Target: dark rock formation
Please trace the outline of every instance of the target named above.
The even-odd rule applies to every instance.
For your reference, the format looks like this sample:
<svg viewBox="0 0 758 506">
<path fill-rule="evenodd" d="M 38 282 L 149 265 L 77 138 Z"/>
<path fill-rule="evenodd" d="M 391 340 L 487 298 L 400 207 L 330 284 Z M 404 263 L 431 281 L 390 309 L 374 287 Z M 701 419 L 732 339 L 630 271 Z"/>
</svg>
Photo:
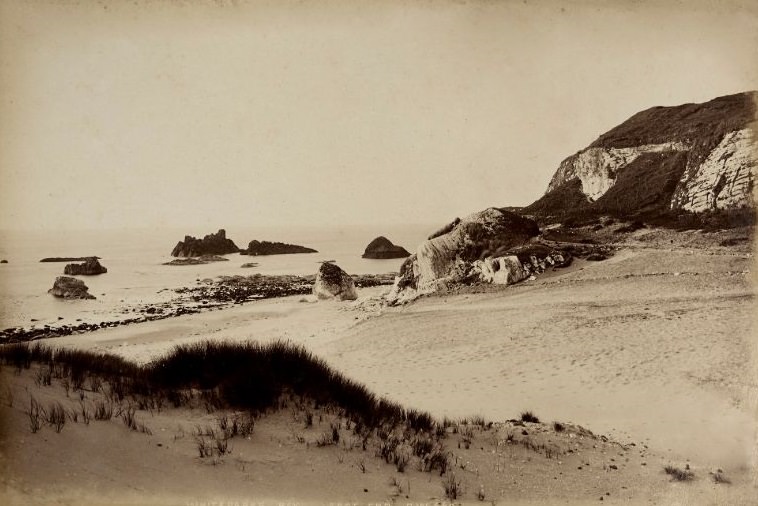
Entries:
<svg viewBox="0 0 758 506">
<path fill-rule="evenodd" d="M 253 256 L 264 255 L 292 254 L 309 253 L 316 253 L 318 252 L 314 249 L 302 246 L 277 242 L 251 240 L 247 249 L 240 251 L 240 254 Z"/>
<path fill-rule="evenodd" d="M 106 273 L 107 269 L 99 263 L 98 259 L 94 257 L 91 257 L 86 259 L 85 263 L 81 264 L 67 264 L 64 269 L 64 274 L 69 275 L 96 275 Z"/>
<path fill-rule="evenodd" d="M 410 256 L 410 253 L 402 247 L 394 244 L 389 240 L 381 235 L 369 243 L 364 252 L 361 258 L 374 259 L 391 259 L 404 258 Z"/>
<path fill-rule="evenodd" d="M 202 255 L 198 257 L 179 258 L 162 264 L 165 265 L 178 266 L 187 265 L 199 265 L 214 262 L 224 261 L 228 261 L 229 259 L 216 255 Z"/>
<path fill-rule="evenodd" d="M 40 260 L 40 262 L 77 262 L 77 261 L 81 262 L 86 261 L 92 258 L 97 259 L 101 259 L 101 257 L 95 256 L 87 256 L 85 257 L 47 257 Z"/>
<path fill-rule="evenodd" d="M 603 134 L 589 146 L 564 160 L 555 173 L 544 196 L 523 210 L 527 214 L 557 218 L 595 216 L 603 214 L 652 218 L 680 213 L 725 210 L 730 212 L 754 206 L 752 188 L 758 173 L 758 144 L 753 124 L 756 118 L 756 91 L 716 98 L 706 103 L 652 108 L 636 114 L 620 125 Z"/>
<path fill-rule="evenodd" d="M 0 260 L 0 264 L 6 264 L 9 262 L 5 259 L 1 259 L 3 260 Z"/>
<path fill-rule="evenodd" d="M 227 238 L 224 229 L 220 229 L 216 234 L 212 234 L 206 235 L 203 239 L 199 239 L 186 235 L 184 240 L 177 243 L 170 256 L 179 257 L 198 257 L 204 255 L 221 255 L 225 254 L 236 253 L 240 251 L 233 241 Z"/>
<path fill-rule="evenodd" d="M 72 299 L 95 299 L 95 297 L 88 293 L 88 288 L 84 283 L 84 282 L 75 278 L 64 276 L 60 276 L 55 279 L 54 286 L 47 292 L 57 297 Z"/>
<path fill-rule="evenodd" d="M 335 264 L 327 262 L 323 262 L 317 273 L 313 287 L 313 294 L 320 299 L 354 300 L 358 298 L 353 278 Z"/>
</svg>

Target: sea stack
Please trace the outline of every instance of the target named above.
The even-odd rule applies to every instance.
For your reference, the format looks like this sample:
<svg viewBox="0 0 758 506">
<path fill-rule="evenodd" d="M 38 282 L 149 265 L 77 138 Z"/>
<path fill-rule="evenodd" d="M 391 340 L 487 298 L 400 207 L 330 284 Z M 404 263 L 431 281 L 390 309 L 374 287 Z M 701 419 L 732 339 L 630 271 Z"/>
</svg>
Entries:
<svg viewBox="0 0 758 506">
<path fill-rule="evenodd" d="M 227 238 L 224 229 L 220 229 L 216 234 L 211 234 L 204 236 L 202 240 L 189 236 L 185 236 L 184 241 L 179 241 L 172 251 L 170 256 L 179 257 L 198 257 L 204 255 L 221 255 L 225 254 L 236 253 L 240 251 L 233 241 Z"/>
<path fill-rule="evenodd" d="M 67 264 L 64 268 L 64 274 L 69 275 L 96 275 L 104 273 L 107 273 L 107 268 L 101 265 L 96 257 L 88 257 L 84 263 L 80 264 Z"/>
<path fill-rule="evenodd" d="M 362 258 L 371 259 L 390 259 L 405 258 L 411 255 L 410 253 L 402 247 L 394 244 L 384 236 L 379 236 L 370 242 L 368 246 L 366 247 Z"/>
<path fill-rule="evenodd" d="M 327 262 L 323 262 L 317 273 L 312 293 L 320 299 L 357 300 L 357 294 L 353 280 L 348 274 L 335 264 Z"/>
<path fill-rule="evenodd" d="M 60 276 L 55 279 L 54 286 L 47 292 L 57 297 L 69 299 L 95 299 L 95 297 L 88 293 L 88 288 L 84 283 L 84 282 L 75 278 L 64 276 Z"/>
</svg>

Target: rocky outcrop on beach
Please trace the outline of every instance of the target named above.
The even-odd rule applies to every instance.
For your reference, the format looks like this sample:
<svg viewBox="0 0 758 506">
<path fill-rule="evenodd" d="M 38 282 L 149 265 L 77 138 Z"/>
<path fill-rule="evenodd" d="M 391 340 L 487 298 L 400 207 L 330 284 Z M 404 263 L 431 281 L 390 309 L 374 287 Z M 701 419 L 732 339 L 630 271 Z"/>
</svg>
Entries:
<svg viewBox="0 0 758 506">
<path fill-rule="evenodd" d="M 434 292 L 456 283 L 468 282 L 475 278 L 492 277 L 488 274 L 475 274 L 472 269 L 491 272 L 511 264 L 510 260 L 496 261 L 487 263 L 487 259 L 497 259 L 512 256 L 511 250 L 527 243 L 530 239 L 538 235 L 539 229 L 534 221 L 510 212 L 494 208 L 490 208 L 456 221 L 419 246 L 416 252 L 403 263 L 398 277 L 387 299 L 392 303 L 402 299 L 412 299 L 421 294 Z M 504 276 L 507 279 L 516 279 L 521 275 L 515 272 Z"/>
<path fill-rule="evenodd" d="M 84 257 L 47 257 L 40 260 L 39 262 L 43 263 L 62 262 L 84 262 L 90 259 L 96 259 L 98 260 L 102 258 L 98 256 L 88 256 Z"/>
<path fill-rule="evenodd" d="M 221 255 L 239 252 L 239 249 L 231 239 L 226 238 L 226 233 L 224 229 L 220 229 L 217 233 L 204 236 L 202 240 L 189 236 L 185 236 L 184 241 L 179 241 L 172 251 L 170 256 L 179 257 L 199 257 L 203 255 Z"/>
<path fill-rule="evenodd" d="M 84 283 L 84 282 L 75 278 L 64 276 L 60 276 L 55 279 L 54 286 L 47 292 L 55 296 L 68 299 L 95 299 L 95 297 L 88 293 L 88 288 Z"/>
<path fill-rule="evenodd" d="M 317 253 L 317 250 L 303 246 L 283 243 L 279 242 L 275 242 L 252 240 L 248 245 L 248 249 L 240 251 L 240 255 L 252 255 L 250 256 L 267 255 L 293 254 L 310 253 Z"/>
<path fill-rule="evenodd" d="M 394 244 L 384 236 L 380 236 L 371 241 L 365 249 L 362 258 L 371 259 L 390 259 L 405 258 L 411 255 L 410 253 L 402 247 Z"/>
<path fill-rule="evenodd" d="M 64 268 L 64 274 L 69 275 L 95 275 L 107 273 L 107 269 L 99 263 L 98 259 L 94 257 L 89 257 L 83 264 L 67 264 Z"/>
<path fill-rule="evenodd" d="M 620 125 L 602 135 L 588 147 L 566 158 L 557 169 L 543 197 L 525 209 L 526 213 L 542 215 L 608 214 L 653 216 L 674 212 L 731 211 L 754 206 L 752 190 L 758 171 L 758 141 L 756 137 L 756 92 L 747 92 L 718 98 L 702 104 L 688 104 L 671 107 L 655 107 L 636 114 Z"/>
<path fill-rule="evenodd" d="M 335 264 L 328 262 L 323 262 L 317 272 L 312 292 L 320 299 L 354 300 L 358 298 L 353 278 Z"/>
</svg>

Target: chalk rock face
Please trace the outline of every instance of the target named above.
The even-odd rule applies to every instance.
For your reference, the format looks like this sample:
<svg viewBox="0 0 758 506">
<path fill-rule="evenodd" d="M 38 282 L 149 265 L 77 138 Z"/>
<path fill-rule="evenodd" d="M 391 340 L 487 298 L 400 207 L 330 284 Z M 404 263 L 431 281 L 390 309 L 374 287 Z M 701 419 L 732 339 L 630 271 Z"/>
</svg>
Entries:
<svg viewBox="0 0 758 506">
<path fill-rule="evenodd" d="M 313 287 L 313 294 L 322 299 L 354 300 L 358 298 L 353 279 L 344 271 L 338 266 L 332 263 L 323 262 L 317 273 Z"/>
<path fill-rule="evenodd" d="M 659 144 L 651 144 L 625 148 L 614 148 L 590 147 L 564 160 L 553 177 L 548 187 L 548 192 L 553 191 L 566 182 L 576 178 L 581 181 L 581 189 L 590 201 L 595 201 L 608 191 L 616 182 L 618 172 L 643 154 L 677 151 L 685 151 L 689 149 L 686 144 L 679 142 L 670 142 Z"/>
<path fill-rule="evenodd" d="M 60 276 L 55 279 L 54 286 L 47 292 L 57 297 L 72 299 L 95 299 L 95 297 L 88 293 L 88 288 L 84 283 L 84 282 L 75 278 L 64 276 Z"/>
<path fill-rule="evenodd" d="M 83 264 L 67 264 L 64 268 L 64 274 L 69 275 L 96 275 L 104 273 L 107 273 L 107 269 L 99 263 L 98 259 L 94 257 L 89 257 Z"/>
<path fill-rule="evenodd" d="M 367 247 L 366 247 L 362 258 L 373 259 L 389 259 L 404 258 L 410 256 L 410 253 L 402 247 L 394 244 L 389 240 L 382 236 L 380 236 L 371 241 Z"/>
<path fill-rule="evenodd" d="M 401 267 L 400 273 L 387 298 L 390 303 L 414 298 L 420 294 L 434 292 L 453 284 L 468 281 L 471 277 L 474 263 L 488 258 L 501 256 L 510 249 L 522 245 L 540 232 L 536 222 L 516 214 L 494 208 L 490 208 L 466 217 L 444 228 L 449 230 L 440 234 L 433 234 L 432 238 L 421 244 L 415 253 L 406 260 Z"/>
<path fill-rule="evenodd" d="M 688 168 L 674 194 L 672 202 L 672 207 L 694 212 L 699 212 L 718 209 L 730 209 L 748 206 L 752 201 L 752 192 L 755 179 L 758 174 L 758 144 L 754 130 L 749 129 L 741 129 L 726 134 L 701 164 Z"/>
<path fill-rule="evenodd" d="M 509 256 L 490 258 L 475 261 L 472 269 L 477 275 L 479 281 L 486 283 L 508 285 L 516 283 L 529 277 L 529 272 L 514 254 Z"/>
<path fill-rule="evenodd" d="M 653 108 L 642 111 L 602 135 L 586 148 L 567 158 L 558 167 L 543 197 L 524 209 L 529 213 L 554 215 L 574 211 L 620 212 L 625 215 L 643 212 L 648 215 L 663 214 L 673 210 L 696 212 L 737 209 L 754 206 L 753 186 L 758 172 L 758 142 L 756 138 L 756 107 L 758 92 L 748 92 L 716 98 L 706 103 Z"/>
<path fill-rule="evenodd" d="M 172 251 L 170 256 L 179 257 L 198 257 L 204 255 L 220 255 L 239 252 L 239 249 L 232 240 L 226 238 L 225 230 L 221 229 L 215 234 L 210 234 L 203 237 L 203 239 L 199 239 L 189 236 L 185 236 L 184 241 L 179 241 Z"/>
</svg>

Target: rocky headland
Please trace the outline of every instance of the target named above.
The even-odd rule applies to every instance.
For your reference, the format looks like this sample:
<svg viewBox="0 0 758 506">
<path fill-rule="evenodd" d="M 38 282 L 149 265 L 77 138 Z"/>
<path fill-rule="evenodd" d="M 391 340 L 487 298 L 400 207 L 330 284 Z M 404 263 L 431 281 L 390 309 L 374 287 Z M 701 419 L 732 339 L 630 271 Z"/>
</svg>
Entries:
<svg viewBox="0 0 758 506">
<path fill-rule="evenodd" d="M 541 217 L 564 218 L 594 216 L 606 214 L 627 218 L 638 217 L 646 219 L 680 218 L 683 214 L 725 211 L 732 212 L 754 208 L 752 191 L 758 170 L 758 146 L 755 129 L 757 92 L 746 92 L 717 98 L 705 103 L 651 108 L 636 114 L 618 126 L 601 135 L 589 146 L 566 158 L 555 172 L 544 196 L 524 209 L 524 213 Z"/>
<path fill-rule="evenodd" d="M 390 259 L 405 258 L 411 255 L 404 247 L 393 244 L 390 240 L 383 236 L 380 236 L 371 241 L 365 249 L 362 258 L 371 259 Z"/>
<path fill-rule="evenodd" d="M 412 300 L 420 295 L 449 289 L 452 285 L 479 281 L 511 284 L 527 278 L 537 269 L 543 270 L 548 266 L 560 266 L 569 261 L 569 256 L 543 245 L 536 245 L 531 240 L 539 234 L 539 227 L 534 221 L 511 212 L 490 208 L 461 219 L 457 218 L 450 224 L 431 236 L 402 264 L 399 276 L 386 299 L 392 304 Z"/>
<path fill-rule="evenodd" d="M 248 255 L 252 256 L 267 255 L 293 254 L 312 253 L 317 253 L 317 250 L 303 246 L 290 244 L 279 242 L 275 242 L 252 240 L 248 245 L 247 249 L 239 251 L 241 255 Z"/>
<path fill-rule="evenodd" d="M 96 299 L 88 292 L 88 288 L 83 281 L 67 276 L 59 276 L 56 279 L 52 288 L 47 292 L 57 297 L 69 299 Z"/>
<path fill-rule="evenodd" d="M 67 264 L 64 269 L 64 274 L 69 275 L 95 275 L 107 273 L 107 268 L 101 265 L 96 257 L 91 257 L 81 264 Z"/>
<path fill-rule="evenodd" d="M 226 233 L 224 229 L 220 229 L 217 233 L 207 235 L 200 239 L 190 236 L 185 236 L 184 241 L 179 241 L 172 251 L 170 256 L 179 257 L 199 257 L 205 255 L 221 255 L 239 252 L 239 249 L 232 240 L 226 237 Z"/>
</svg>

